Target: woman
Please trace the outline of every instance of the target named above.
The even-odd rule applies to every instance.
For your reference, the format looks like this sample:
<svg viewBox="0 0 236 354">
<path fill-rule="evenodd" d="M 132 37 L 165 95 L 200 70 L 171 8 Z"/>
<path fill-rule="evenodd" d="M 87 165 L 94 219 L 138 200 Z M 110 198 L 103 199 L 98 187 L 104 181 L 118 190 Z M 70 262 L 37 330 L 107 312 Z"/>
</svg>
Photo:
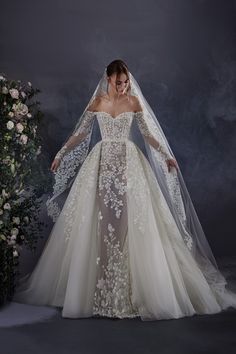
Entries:
<svg viewBox="0 0 236 354">
<path fill-rule="evenodd" d="M 103 316 L 120 318 L 140 316 L 142 320 L 170 319 L 199 314 L 217 313 L 231 306 L 236 307 L 236 295 L 226 288 L 226 280 L 220 272 L 203 231 L 192 203 L 174 155 L 154 114 L 144 97 L 139 86 L 123 61 L 115 60 L 108 65 L 93 95 L 69 138 L 56 155 L 50 170 L 55 173 L 55 182 L 52 197 L 47 200 L 48 212 L 55 222 L 54 226 L 37 265 L 31 275 L 27 275 L 27 281 L 23 281 L 13 300 L 38 305 L 62 306 L 62 316 L 73 318 L 96 316 Z M 65 194 L 69 191 L 65 201 Z"/>
</svg>

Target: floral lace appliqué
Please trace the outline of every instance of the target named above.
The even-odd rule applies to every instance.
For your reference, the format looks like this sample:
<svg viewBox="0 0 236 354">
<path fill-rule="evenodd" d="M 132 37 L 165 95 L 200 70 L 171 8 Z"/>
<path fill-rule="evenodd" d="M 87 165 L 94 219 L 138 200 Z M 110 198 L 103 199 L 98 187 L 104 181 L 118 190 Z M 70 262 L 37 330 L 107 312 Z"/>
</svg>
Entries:
<svg viewBox="0 0 236 354">
<path fill-rule="evenodd" d="M 108 262 L 105 267 L 104 263 L 101 267 L 104 275 L 98 279 L 94 297 L 94 304 L 93 311 L 94 315 L 99 315 L 111 317 L 134 317 L 139 315 L 138 312 L 133 309 L 131 301 L 131 294 L 130 277 L 129 264 L 127 238 L 124 244 L 123 250 L 120 249 L 120 244 L 115 235 L 115 228 L 108 222 L 107 229 L 107 233 L 103 235 L 106 248 Z M 97 264 L 100 265 L 100 259 L 98 256 L 97 260 Z"/>
</svg>

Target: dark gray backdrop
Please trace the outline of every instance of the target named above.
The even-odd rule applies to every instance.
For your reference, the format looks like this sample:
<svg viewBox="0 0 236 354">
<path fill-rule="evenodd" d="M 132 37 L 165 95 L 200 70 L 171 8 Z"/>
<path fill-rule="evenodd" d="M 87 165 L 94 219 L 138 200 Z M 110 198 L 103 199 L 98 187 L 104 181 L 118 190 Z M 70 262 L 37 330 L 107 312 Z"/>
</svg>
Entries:
<svg viewBox="0 0 236 354">
<path fill-rule="evenodd" d="M 1 2 L 0 43 L 0 71 L 12 78 L 26 80 L 43 91 L 37 98 L 43 103 L 41 107 L 45 115 L 45 125 L 43 153 L 47 156 L 49 166 L 53 157 L 73 127 L 94 90 L 105 67 L 110 61 L 119 58 L 124 60 L 142 88 L 144 94 L 157 116 L 176 156 L 197 212 L 211 246 L 216 256 L 235 255 L 236 235 L 235 192 L 236 105 L 236 1 L 226 0 L 155 0 L 103 1 L 53 0 L 47 1 L 14 0 Z M 44 238 L 47 238 L 51 227 L 43 206 L 43 216 L 49 225 Z"/>
</svg>

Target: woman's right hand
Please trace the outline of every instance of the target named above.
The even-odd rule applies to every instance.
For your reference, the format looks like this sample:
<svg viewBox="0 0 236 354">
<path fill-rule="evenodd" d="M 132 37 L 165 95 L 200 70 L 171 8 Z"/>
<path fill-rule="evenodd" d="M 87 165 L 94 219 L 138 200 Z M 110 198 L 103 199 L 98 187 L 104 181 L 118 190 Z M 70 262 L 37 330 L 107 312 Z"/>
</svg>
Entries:
<svg viewBox="0 0 236 354">
<path fill-rule="evenodd" d="M 52 163 L 50 169 L 52 172 L 56 172 L 59 166 L 61 161 L 59 160 L 61 159 L 55 158 Z"/>
</svg>

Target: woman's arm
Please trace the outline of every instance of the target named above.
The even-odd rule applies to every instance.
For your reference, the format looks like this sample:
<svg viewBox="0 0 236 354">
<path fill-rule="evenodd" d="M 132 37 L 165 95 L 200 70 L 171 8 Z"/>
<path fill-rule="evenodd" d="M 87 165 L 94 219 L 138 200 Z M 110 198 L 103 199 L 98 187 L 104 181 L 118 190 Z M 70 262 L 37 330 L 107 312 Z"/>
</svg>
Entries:
<svg viewBox="0 0 236 354">
<path fill-rule="evenodd" d="M 92 127 L 93 119 L 94 119 L 94 115 L 93 111 L 94 105 L 92 105 L 88 107 L 88 108 L 84 113 L 83 118 L 82 116 L 82 121 L 78 129 L 71 135 L 67 141 L 57 153 L 55 156 L 50 168 L 52 172 L 56 172 L 56 171 L 59 166 L 61 161 L 65 154 L 66 154 L 83 141 L 89 133 Z"/>
</svg>

